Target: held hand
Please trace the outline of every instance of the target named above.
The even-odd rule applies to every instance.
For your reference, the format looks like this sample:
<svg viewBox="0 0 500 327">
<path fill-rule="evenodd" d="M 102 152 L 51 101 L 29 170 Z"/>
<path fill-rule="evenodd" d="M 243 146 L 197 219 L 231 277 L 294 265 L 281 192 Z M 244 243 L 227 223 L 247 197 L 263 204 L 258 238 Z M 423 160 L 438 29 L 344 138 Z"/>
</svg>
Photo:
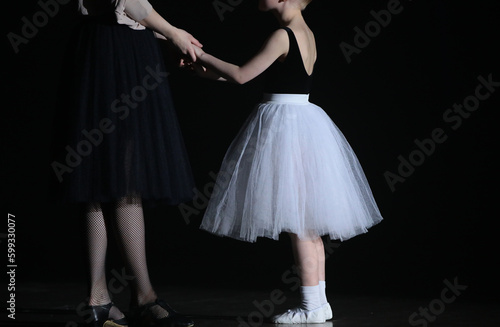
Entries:
<svg viewBox="0 0 500 327">
<path fill-rule="evenodd" d="M 198 46 L 194 46 L 193 48 L 197 59 L 200 59 L 201 58 L 203 54 L 205 54 L 204 50 L 200 47 Z"/>
<path fill-rule="evenodd" d="M 224 78 L 218 73 L 212 69 L 209 68 L 204 62 L 204 56 L 206 53 L 199 47 L 193 46 L 194 51 L 197 59 L 196 63 L 189 58 L 184 58 L 180 60 L 180 67 L 186 69 L 199 76 L 205 78 L 215 80 L 224 81 L 228 80 Z"/>
<path fill-rule="evenodd" d="M 202 64 L 198 62 L 194 62 L 188 58 L 185 59 L 181 57 L 179 67 L 181 68 L 188 69 L 189 71 L 197 73 L 199 75 L 200 75 L 206 72 L 207 69 Z"/>
<path fill-rule="evenodd" d="M 196 53 L 195 49 L 204 46 L 200 42 L 189 33 L 181 29 L 176 29 L 176 33 L 174 35 L 171 40 L 174 45 L 180 50 L 182 54 L 187 55 L 191 58 L 192 61 L 196 61 Z"/>
<path fill-rule="evenodd" d="M 192 62 L 186 66 L 189 67 L 189 70 L 194 73 L 200 77 L 208 79 L 222 81 L 226 81 L 226 79 L 222 77 L 217 73 L 210 69 L 204 66 L 199 62 Z"/>
<path fill-rule="evenodd" d="M 206 77 L 207 72 L 208 72 L 207 68 L 198 63 L 193 62 L 190 66 L 190 69 L 199 76 L 202 77 Z"/>
<path fill-rule="evenodd" d="M 179 67 L 184 68 L 191 68 L 190 66 L 194 61 L 190 58 L 181 58 L 180 60 Z M 201 48 L 197 46 L 193 46 L 194 51 L 197 61 L 199 61 L 199 60 L 204 53 L 205 55 L 205 53 Z"/>
</svg>

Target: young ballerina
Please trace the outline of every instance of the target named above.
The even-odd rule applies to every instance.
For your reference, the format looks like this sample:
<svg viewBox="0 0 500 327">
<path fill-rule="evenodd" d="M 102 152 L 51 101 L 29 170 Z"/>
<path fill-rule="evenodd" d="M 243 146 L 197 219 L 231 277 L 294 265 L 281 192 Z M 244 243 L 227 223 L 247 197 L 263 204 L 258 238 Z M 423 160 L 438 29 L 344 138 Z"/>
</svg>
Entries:
<svg viewBox="0 0 500 327">
<path fill-rule="evenodd" d="M 274 14 L 282 27 L 271 34 L 261 49 L 251 60 L 241 67 L 220 60 L 200 49 L 196 49 L 197 63 L 184 63 L 204 77 L 244 84 L 265 71 L 266 77 L 263 100 L 256 107 L 230 146 L 223 161 L 219 178 L 200 227 L 214 234 L 251 242 L 255 242 L 259 236 L 278 240 L 281 232 L 289 232 L 301 283 L 301 305 L 271 318 L 273 323 L 321 323 L 332 318 L 333 314 L 326 297 L 325 252 L 321 236 L 328 235 L 333 239 L 346 240 L 366 231 L 370 227 L 380 222 L 382 218 L 362 169 L 355 154 L 338 128 L 321 108 L 308 101 L 316 55 L 315 38 L 302 16 L 302 12 L 311 0 L 259 0 L 260 9 Z"/>
</svg>

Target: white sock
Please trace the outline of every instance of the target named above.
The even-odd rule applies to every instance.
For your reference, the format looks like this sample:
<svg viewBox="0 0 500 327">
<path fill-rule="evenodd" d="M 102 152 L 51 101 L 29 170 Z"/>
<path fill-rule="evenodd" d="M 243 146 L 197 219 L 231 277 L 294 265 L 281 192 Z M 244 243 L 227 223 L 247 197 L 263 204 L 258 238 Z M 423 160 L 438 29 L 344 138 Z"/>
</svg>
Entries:
<svg viewBox="0 0 500 327">
<path fill-rule="evenodd" d="M 323 305 L 327 303 L 328 303 L 328 301 L 326 295 L 326 281 L 319 281 L 319 292 L 320 304 Z"/>
<path fill-rule="evenodd" d="M 302 299 L 302 303 L 301 307 L 306 310 L 308 311 L 316 309 L 320 307 L 321 305 L 319 293 L 319 289 L 320 289 L 319 285 L 315 285 L 317 286 L 301 286 L 300 290 Z"/>
</svg>

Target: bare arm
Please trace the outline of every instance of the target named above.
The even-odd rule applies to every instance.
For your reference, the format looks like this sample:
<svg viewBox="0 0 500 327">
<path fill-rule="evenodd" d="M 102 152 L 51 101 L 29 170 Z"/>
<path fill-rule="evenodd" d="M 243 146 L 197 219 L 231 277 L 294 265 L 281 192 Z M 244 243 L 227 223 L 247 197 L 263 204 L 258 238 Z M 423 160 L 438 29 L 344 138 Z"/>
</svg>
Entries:
<svg viewBox="0 0 500 327">
<path fill-rule="evenodd" d="M 213 79 L 214 73 L 227 80 L 239 84 L 243 84 L 255 78 L 263 72 L 277 59 L 288 52 L 289 44 L 287 32 L 281 29 L 274 32 L 267 40 L 259 52 L 245 64 L 241 67 L 224 61 L 204 52 L 200 49 L 195 49 L 198 62 L 213 71 L 210 75 Z"/>
<path fill-rule="evenodd" d="M 142 25 L 151 29 L 157 33 L 163 36 L 168 40 L 169 40 L 180 50 L 182 54 L 190 56 L 193 61 L 196 61 L 196 57 L 194 49 L 194 46 L 202 47 L 202 44 L 189 33 L 181 29 L 174 27 L 153 9 L 149 15 L 145 18 L 138 22 Z"/>
</svg>

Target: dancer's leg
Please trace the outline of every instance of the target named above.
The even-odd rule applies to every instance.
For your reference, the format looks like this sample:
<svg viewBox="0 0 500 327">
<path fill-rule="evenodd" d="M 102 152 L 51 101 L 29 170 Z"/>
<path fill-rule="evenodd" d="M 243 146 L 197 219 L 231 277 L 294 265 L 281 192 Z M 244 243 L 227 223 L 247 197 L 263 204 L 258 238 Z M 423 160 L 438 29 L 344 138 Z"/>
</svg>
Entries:
<svg viewBox="0 0 500 327">
<path fill-rule="evenodd" d="M 310 241 L 300 241 L 296 235 L 291 235 L 292 239 L 292 248 L 296 262 L 299 267 L 299 271 L 304 270 L 304 272 L 300 272 L 300 277 L 303 281 L 301 286 L 313 286 L 319 284 L 319 291 L 321 304 L 327 303 L 326 294 L 326 274 L 325 263 L 326 261 L 323 241 L 321 237 L 312 240 L 316 252 L 315 256 L 312 253 L 313 250 Z M 318 283 L 316 283 L 316 278 L 314 278 L 314 270 L 317 270 L 318 279 Z M 317 268 L 314 267 L 314 257 L 316 257 Z M 304 268 L 305 269 L 300 269 L 300 262 L 303 262 Z"/>
<path fill-rule="evenodd" d="M 328 302 L 326 296 L 326 274 L 325 261 L 326 261 L 323 241 L 320 237 L 315 240 L 316 252 L 317 250 L 318 266 L 318 272 L 320 299 L 322 305 L 327 303 Z"/>
<path fill-rule="evenodd" d="M 118 239 L 125 256 L 128 267 L 131 273 L 135 278 L 132 282 L 132 289 L 133 293 L 132 300 L 134 306 L 139 306 L 153 302 L 157 299 L 157 295 L 154 290 L 150 280 L 147 264 L 146 256 L 145 235 L 145 227 L 143 210 L 141 197 L 129 196 L 118 201 L 115 208 L 116 214 L 116 230 Z M 168 312 L 156 304 L 150 311 L 154 311 L 156 317 L 160 318 L 168 316 Z"/>
<path fill-rule="evenodd" d="M 320 303 L 324 310 L 325 319 L 328 320 L 333 318 L 333 313 L 330 305 L 326 296 L 326 270 L 325 266 L 326 260 L 324 246 L 323 241 L 320 237 L 315 240 L 316 251 L 317 249 L 318 267 L 319 291 L 319 297 Z"/>
<path fill-rule="evenodd" d="M 89 299 L 88 306 L 99 306 L 109 304 L 111 301 L 107 286 L 106 273 L 106 257 L 108 240 L 107 239 L 107 224 L 100 204 L 90 204 L 86 212 L 87 238 L 89 265 L 89 274 L 90 282 Z M 124 317 L 123 313 L 113 305 L 109 312 L 109 318 L 116 319 L 120 319 Z"/>
<path fill-rule="evenodd" d="M 314 240 L 317 256 L 318 268 L 318 277 L 319 281 L 324 281 L 326 280 L 325 261 L 326 261 L 323 241 L 321 237 L 318 237 L 318 238 Z"/>
<path fill-rule="evenodd" d="M 99 204 L 91 204 L 87 210 L 86 214 L 87 232 L 87 238 L 89 265 L 90 289 L 89 305 L 93 306 L 98 305 L 104 305 L 110 303 L 110 298 L 107 286 L 105 266 L 107 247 L 107 228 L 102 210 Z"/>
<path fill-rule="evenodd" d="M 324 313 L 320 302 L 319 279 L 320 274 L 319 271 L 320 266 L 319 262 L 317 246 L 317 239 L 301 239 L 295 234 L 290 234 L 291 242 L 296 264 L 298 268 L 298 272 L 301 283 L 300 292 L 301 298 L 301 302 L 300 306 L 272 318 L 273 323 L 320 323 L 325 321 Z"/>
<path fill-rule="evenodd" d="M 314 286 L 318 285 L 320 273 L 319 270 L 320 266 L 319 264 L 317 239 L 312 240 L 306 239 L 301 239 L 295 234 L 290 234 L 292 246 L 302 286 Z"/>
</svg>

